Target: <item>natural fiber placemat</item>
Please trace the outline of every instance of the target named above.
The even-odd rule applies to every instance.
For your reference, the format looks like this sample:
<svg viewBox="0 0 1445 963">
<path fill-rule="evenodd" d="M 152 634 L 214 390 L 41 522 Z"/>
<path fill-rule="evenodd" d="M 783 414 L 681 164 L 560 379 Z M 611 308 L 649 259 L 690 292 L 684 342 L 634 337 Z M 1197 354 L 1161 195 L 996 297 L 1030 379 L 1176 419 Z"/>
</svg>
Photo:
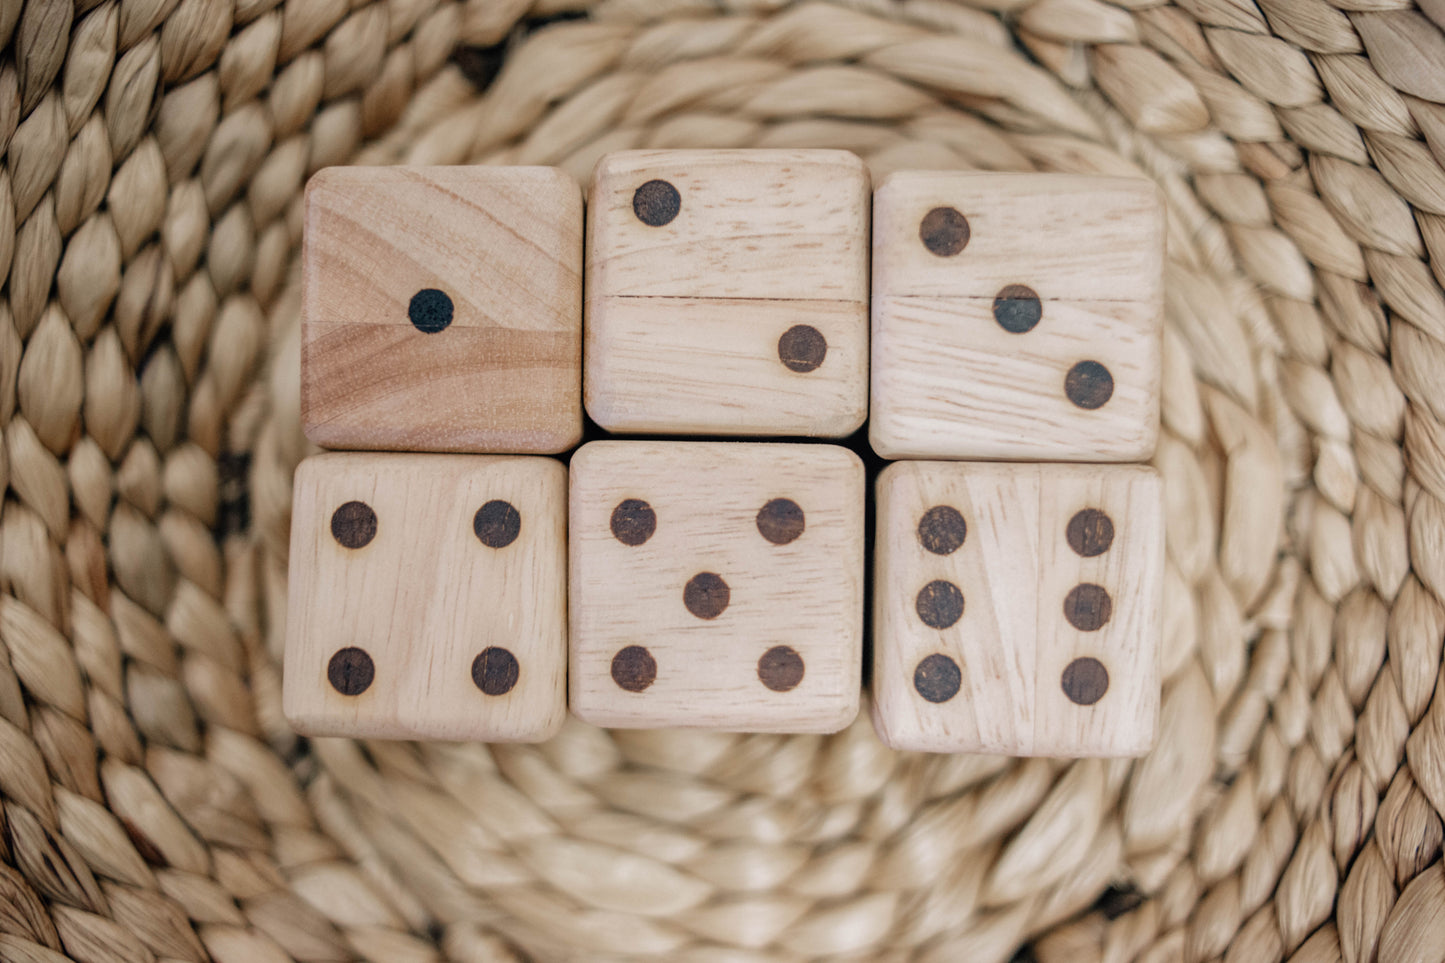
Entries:
<svg viewBox="0 0 1445 963">
<path fill-rule="evenodd" d="M 1445 961 L 1445 693 L 1438 697 L 1445 609 L 1445 3 L 1402 0 L 857 0 L 845 3 L 608 0 L 588 8 L 561 0 L 3 0 L 0 4 L 0 422 L 0 479 L 0 960 L 497 961 L 1258 961 Z M 291 470 L 307 450 L 298 428 L 296 259 L 304 178 L 328 163 L 556 163 L 581 178 L 613 148 L 749 146 L 850 148 L 879 176 L 902 167 L 1143 173 L 1162 185 L 1170 214 L 1162 441 L 1157 456 L 1169 503 L 1164 709 L 1158 748 L 1136 763 L 900 755 L 881 749 L 865 719 L 835 738 L 598 731 L 576 723 L 540 747 L 299 741 L 280 719 L 278 694 Z"/>
</svg>

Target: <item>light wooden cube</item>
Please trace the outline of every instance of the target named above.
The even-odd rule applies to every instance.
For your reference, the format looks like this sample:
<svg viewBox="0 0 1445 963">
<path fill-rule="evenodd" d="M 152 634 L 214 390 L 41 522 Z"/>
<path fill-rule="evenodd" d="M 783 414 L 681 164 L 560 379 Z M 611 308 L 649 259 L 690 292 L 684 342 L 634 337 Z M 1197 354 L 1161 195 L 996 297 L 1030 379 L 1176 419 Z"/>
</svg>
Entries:
<svg viewBox="0 0 1445 963">
<path fill-rule="evenodd" d="M 869 174 L 851 152 L 826 150 L 655 150 L 615 153 L 603 158 L 595 171 L 588 211 L 585 393 L 587 413 L 607 430 L 664 434 L 842 436 L 859 429 L 867 415 Z"/>
<path fill-rule="evenodd" d="M 573 713 L 596 725 L 630 728 L 693 727 L 766 732 L 835 732 L 857 716 L 860 694 L 864 579 L 864 469 L 856 455 L 842 448 L 820 445 L 613 441 L 589 443 L 571 461 L 571 600 L 570 696 Z"/>
<path fill-rule="evenodd" d="M 1161 360 L 1163 219 L 1156 188 L 1146 180 L 1065 175 L 902 172 L 891 175 L 874 195 L 871 443 L 884 458 L 956 458 L 1128 462 L 1150 458 L 1157 443 Z"/>
<path fill-rule="evenodd" d="M 1155 735 L 1161 687 L 1158 665 L 1164 549 L 1161 487 L 1158 474 L 1147 466 L 901 462 L 887 468 L 878 479 L 874 585 L 873 696 L 875 726 L 884 742 L 897 749 L 1055 756 L 1136 756 L 1150 749 Z"/>
<path fill-rule="evenodd" d="M 550 458 L 431 454 L 332 453 L 307 458 L 298 468 L 294 485 L 283 709 L 294 729 L 305 734 L 404 739 L 539 741 L 552 736 L 566 716 L 566 468 Z"/>
<path fill-rule="evenodd" d="M 551 167 L 330 167 L 313 176 L 306 190 L 303 262 L 302 421 L 308 439 L 332 448 L 433 451 L 556 453 L 572 447 L 581 437 L 581 293 L 583 216 L 580 189 L 570 177 Z"/>
</svg>

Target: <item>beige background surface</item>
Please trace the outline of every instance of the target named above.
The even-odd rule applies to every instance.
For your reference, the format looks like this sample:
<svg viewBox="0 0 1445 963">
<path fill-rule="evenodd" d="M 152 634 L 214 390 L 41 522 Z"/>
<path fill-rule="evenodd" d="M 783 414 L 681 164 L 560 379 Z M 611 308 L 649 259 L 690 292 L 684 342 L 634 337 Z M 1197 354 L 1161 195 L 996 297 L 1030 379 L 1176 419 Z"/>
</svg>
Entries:
<svg viewBox="0 0 1445 963">
<path fill-rule="evenodd" d="M 1439 960 L 1445 701 L 1437 693 L 1445 624 L 1445 410 L 1442 36 L 1438 3 L 1283 0 L 1218 4 L 1049 0 L 641 7 L 629 4 L 401 2 L 29 2 L 0 4 L 0 271 L 0 410 L 7 495 L 0 518 L 0 730 L 5 952 L 34 958 L 276 960 L 1010 960 L 1024 945 L 1039 960 Z M 301 187 L 309 171 L 334 163 L 555 163 L 580 177 L 610 148 L 721 145 L 853 148 L 877 178 L 906 167 L 1148 174 L 1168 207 L 1161 468 L 1166 498 L 1165 650 L 1159 746 L 1132 764 L 893 754 L 880 747 L 865 719 L 834 738 L 613 732 L 568 724 L 554 741 L 533 747 L 297 740 L 278 710 L 292 470 L 308 450 L 299 431 L 297 288 Z M 482 92 L 449 60 L 455 50 L 504 43 L 502 71 Z M 458 58 L 482 81 L 487 57 L 470 50 Z"/>
</svg>

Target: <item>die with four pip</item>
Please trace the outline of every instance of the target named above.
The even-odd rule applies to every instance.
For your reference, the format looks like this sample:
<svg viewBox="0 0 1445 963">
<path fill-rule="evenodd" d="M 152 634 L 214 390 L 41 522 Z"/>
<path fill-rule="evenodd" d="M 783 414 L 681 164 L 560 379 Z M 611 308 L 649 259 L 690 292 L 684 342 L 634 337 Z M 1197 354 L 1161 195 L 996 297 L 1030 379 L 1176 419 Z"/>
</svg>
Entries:
<svg viewBox="0 0 1445 963">
<path fill-rule="evenodd" d="M 652 435 L 842 437 L 868 420 L 873 448 L 900 461 L 879 476 L 873 595 L 873 716 L 881 738 L 896 749 L 1125 756 L 1148 750 L 1157 716 L 1161 516 L 1158 477 L 1144 465 L 1059 465 L 1046 461 L 1139 461 L 1151 455 L 1157 430 L 1162 229 L 1155 188 L 1145 182 L 1039 175 L 895 174 L 871 197 L 861 161 L 843 151 L 633 151 L 604 157 L 594 176 L 584 233 L 579 191 L 561 171 L 538 168 L 327 169 L 309 185 L 303 271 L 303 426 L 317 444 L 364 451 L 313 456 L 297 469 L 284 708 L 299 731 L 361 737 L 538 740 L 553 734 L 568 706 L 585 720 L 614 727 L 697 726 L 745 731 L 832 732 L 857 715 L 863 640 L 863 463 L 831 445 L 652 440 L 592 442 L 574 454 L 570 471 L 543 454 L 571 449 L 580 437 L 582 404 L 602 429 Z M 954 460 L 972 458 L 1028 459 L 1014 466 Z"/>
</svg>

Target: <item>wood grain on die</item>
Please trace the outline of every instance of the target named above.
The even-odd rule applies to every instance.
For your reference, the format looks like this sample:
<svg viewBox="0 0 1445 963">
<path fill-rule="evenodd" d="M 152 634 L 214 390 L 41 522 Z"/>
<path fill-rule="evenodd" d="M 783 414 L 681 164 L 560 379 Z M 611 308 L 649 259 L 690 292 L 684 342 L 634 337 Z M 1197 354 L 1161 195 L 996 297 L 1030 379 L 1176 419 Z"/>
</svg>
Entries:
<svg viewBox="0 0 1445 963">
<path fill-rule="evenodd" d="M 571 461 L 571 708 L 588 723 L 621 727 L 704 727 L 739 731 L 832 732 L 849 724 L 859 708 L 862 648 L 864 471 L 860 460 L 845 449 L 823 445 L 619 441 L 588 443 Z"/>
<path fill-rule="evenodd" d="M 1158 649 L 1162 628 L 1163 536 L 1162 486 L 1158 474 L 1148 466 L 1041 466 L 1044 489 L 1039 518 L 1038 637 L 1035 753 L 1139 756 L 1153 745 L 1160 693 Z M 1105 549 L 1102 530 L 1092 540 L 1075 538 L 1090 526 L 1103 529 L 1101 514 L 1111 529 Z"/>
<path fill-rule="evenodd" d="M 1157 444 L 1162 325 L 1163 214 L 1156 187 L 1147 180 L 1066 175 L 905 172 L 890 176 L 874 195 L 870 442 L 886 458 L 961 458 L 1124 462 L 1148 459 Z"/>
<path fill-rule="evenodd" d="M 1026 284 L 1043 300 L 1125 300 L 1159 304 L 1162 298 L 1163 216 L 1157 188 L 1145 179 L 1033 173 L 1021 174 L 910 171 L 891 174 L 875 190 L 873 228 L 873 294 L 888 296 L 976 297 L 991 300 L 1008 284 Z"/>
<path fill-rule="evenodd" d="M 307 186 L 303 259 L 302 418 L 307 437 L 324 446 L 366 449 L 461 451 L 559 452 L 576 443 L 581 434 L 581 334 L 582 202 L 576 183 L 557 169 L 476 167 L 329 168 L 317 173 Z"/>
<path fill-rule="evenodd" d="M 584 374 L 586 410 L 597 423 L 612 431 L 719 435 L 807 435 L 837 438 L 857 430 L 867 417 L 868 354 L 866 302 L 792 300 L 764 304 L 748 299 L 620 298 L 599 309 L 596 299 L 589 299 Z"/>
<path fill-rule="evenodd" d="M 899 749 L 1069 756 L 1131 756 L 1148 751 L 1157 723 L 1159 692 L 1158 655 L 1163 556 L 1162 499 L 1158 475 L 1146 466 L 901 462 L 879 477 L 874 582 L 873 719 L 884 742 Z M 950 585 L 963 600 L 956 619 L 936 628 L 917 604 L 922 589 L 938 584 Z"/>
<path fill-rule="evenodd" d="M 834 150 L 642 150 L 613 153 L 603 157 L 594 171 L 588 206 L 587 280 L 589 296 L 839 300 L 865 303 L 868 297 L 869 177 L 861 160 L 851 152 Z M 676 199 L 668 219 L 639 217 L 638 192 L 660 182 L 672 187 Z"/>
<path fill-rule="evenodd" d="M 594 174 L 588 215 L 585 392 L 587 411 L 601 426 L 614 431 L 838 437 L 856 430 L 867 416 L 869 178 L 861 161 L 849 152 L 821 150 L 627 151 L 603 157 Z"/>
<path fill-rule="evenodd" d="M 1039 324 L 1025 334 L 1011 333 L 994 320 L 991 300 L 884 296 L 875 303 L 870 444 L 884 458 L 952 458 L 1129 461 L 1149 458 L 1158 441 L 1161 354 L 1160 318 L 1150 306 L 1129 302 L 1046 302 Z M 1106 369 L 1108 395 L 1101 400 L 1103 377 L 1080 365 Z"/>
<path fill-rule="evenodd" d="M 549 738 L 566 716 L 566 468 L 554 459 L 474 455 L 375 453 L 331 453 L 308 458 L 298 467 L 294 486 L 283 709 L 293 727 L 305 734 L 384 738 L 531 741 Z"/>
</svg>

